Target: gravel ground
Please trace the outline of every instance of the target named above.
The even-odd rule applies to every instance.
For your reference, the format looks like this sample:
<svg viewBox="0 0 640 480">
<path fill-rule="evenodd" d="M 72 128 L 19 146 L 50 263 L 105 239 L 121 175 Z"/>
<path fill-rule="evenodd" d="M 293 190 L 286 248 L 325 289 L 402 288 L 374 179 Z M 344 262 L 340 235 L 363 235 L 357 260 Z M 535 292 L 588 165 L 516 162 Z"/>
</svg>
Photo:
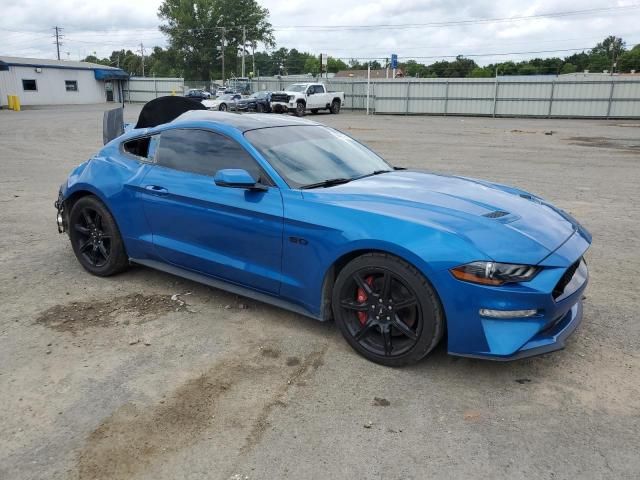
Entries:
<svg viewBox="0 0 640 480">
<path fill-rule="evenodd" d="M 583 323 L 564 351 L 507 364 L 449 357 L 442 346 L 418 365 L 398 370 L 371 364 L 350 350 L 333 324 L 316 322 L 285 311 L 140 267 L 108 280 L 89 276 L 75 260 L 67 238 L 56 233 L 52 201 L 69 170 L 100 148 L 103 105 L 0 112 L 0 356 L 0 479 L 303 479 L 555 478 L 640 478 L 640 329 L 637 314 L 640 262 L 640 123 L 620 121 L 373 116 L 344 112 L 338 116 L 318 115 L 315 119 L 344 130 L 370 145 L 394 164 L 479 177 L 512 184 L 541 195 L 574 214 L 593 234 L 594 242 L 588 257 L 591 273 Z M 134 119 L 140 107 L 127 107 L 127 118 Z"/>
</svg>

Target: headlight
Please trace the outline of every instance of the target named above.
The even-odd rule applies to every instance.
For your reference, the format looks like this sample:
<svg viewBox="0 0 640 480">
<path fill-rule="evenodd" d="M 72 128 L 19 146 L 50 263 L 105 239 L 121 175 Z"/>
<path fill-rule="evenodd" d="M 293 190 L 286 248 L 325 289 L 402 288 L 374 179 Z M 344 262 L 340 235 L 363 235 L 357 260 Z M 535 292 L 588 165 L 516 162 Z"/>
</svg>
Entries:
<svg viewBox="0 0 640 480">
<path fill-rule="evenodd" d="M 459 280 L 487 285 L 501 285 L 505 283 L 518 282 L 525 282 L 531 280 L 538 272 L 539 268 L 534 266 L 481 261 L 478 261 L 456 267 L 450 270 L 453 276 Z"/>
</svg>

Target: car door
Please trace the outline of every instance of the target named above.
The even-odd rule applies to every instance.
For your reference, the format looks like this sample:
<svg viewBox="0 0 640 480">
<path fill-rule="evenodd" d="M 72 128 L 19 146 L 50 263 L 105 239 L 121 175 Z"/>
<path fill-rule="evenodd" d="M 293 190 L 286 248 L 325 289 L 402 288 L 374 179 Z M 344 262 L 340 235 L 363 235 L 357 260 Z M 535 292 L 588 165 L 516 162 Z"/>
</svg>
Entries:
<svg viewBox="0 0 640 480">
<path fill-rule="evenodd" d="M 231 282 L 266 292 L 278 293 L 280 284 L 283 225 L 283 205 L 280 190 L 274 186 L 255 160 L 239 143 L 227 136 L 209 130 L 183 129 L 164 130 L 161 134 L 154 165 L 143 179 L 144 205 L 145 213 L 151 228 L 155 253 L 165 261 L 185 269 L 199 272 Z M 244 169 L 269 187 L 263 191 L 217 186 L 212 178 L 217 171 L 226 168 Z"/>
<path fill-rule="evenodd" d="M 311 85 L 307 87 L 306 94 L 306 105 L 308 109 L 317 108 L 316 101 L 317 98 L 315 94 L 315 85 Z"/>
<path fill-rule="evenodd" d="M 326 107 L 326 95 L 325 90 L 323 85 L 317 85 L 313 86 L 315 94 L 310 97 L 313 99 L 313 108 L 322 108 Z"/>
</svg>

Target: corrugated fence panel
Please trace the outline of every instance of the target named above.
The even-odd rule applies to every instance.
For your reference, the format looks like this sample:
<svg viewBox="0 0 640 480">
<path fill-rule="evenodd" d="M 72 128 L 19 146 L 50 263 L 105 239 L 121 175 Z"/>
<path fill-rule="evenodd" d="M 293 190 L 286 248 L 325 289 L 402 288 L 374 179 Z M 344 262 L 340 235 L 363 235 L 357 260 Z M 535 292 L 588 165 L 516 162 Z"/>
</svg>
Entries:
<svg viewBox="0 0 640 480">
<path fill-rule="evenodd" d="M 616 82 L 614 88 L 613 99 L 633 99 L 637 100 L 640 99 L 640 82 L 626 82 Z"/>
<path fill-rule="evenodd" d="M 493 100 L 495 89 L 495 82 L 461 82 L 458 80 L 449 82 L 448 95 L 450 99 L 489 99 Z"/>
<path fill-rule="evenodd" d="M 496 104 L 496 115 L 517 116 L 546 116 L 549 112 L 549 100 L 523 99 L 499 99 Z"/>
<path fill-rule="evenodd" d="M 533 98 L 538 99 L 543 99 L 548 100 L 551 94 L 552 84 L 550 83 L 512 83 L 502 82 L 504 83 L 499 83 L 498 98 L 503 99 L 507 98 L 512 99 L 529 99 Z"/>
<path fill-rule="evenodd" d="M 147 102 L 158 97 L 170 95 L 184 95 L 184 79 L 180 78 L 164 78 L 142 77 L 130 77 L 124 88 L 125 100 L 131 102 Z"/>
<path fill-rule="evenodd" d="M 563 101 L 558 99 L 553 101 L 551 116 L 574 117 L 606 117 L 609 103 L 608 100 L 604 100 L 600 101 L 592 100 L 586 102 L 581 100 L 565 100 Z"/>
<path fill-rule="evenodd" d="M 493 98 L 489 99 L 468 99 L 458 100 L 450 98 L 447 103 L 447 113 L 459 115 L 491 115 L 493 112 Z"/>
<path fill-rule="evenodd" d="M 597 99 L 608 99 L 610 94 L 611 82 L 584 82 L 580 83 L 574 82 L 557 82 L 555 88 L 554 97 L 560 99 L 584 99 L 588 100 Z"/>
</svg>

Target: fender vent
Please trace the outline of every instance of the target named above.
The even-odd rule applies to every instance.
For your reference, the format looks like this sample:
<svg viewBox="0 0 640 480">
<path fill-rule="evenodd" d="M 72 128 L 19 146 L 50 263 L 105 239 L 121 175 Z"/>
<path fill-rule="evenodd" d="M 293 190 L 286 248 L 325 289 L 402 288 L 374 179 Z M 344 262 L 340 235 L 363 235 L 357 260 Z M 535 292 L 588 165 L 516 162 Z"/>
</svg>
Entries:
<svg viewBox="0 0 640 480">
<path fill-rule="evenodd" d="M 509 212 L 498 210 L 484 214 L 483 215 L 484 217 L 489 218 L 500 218 L 509 215 Z"/>
</svg>

